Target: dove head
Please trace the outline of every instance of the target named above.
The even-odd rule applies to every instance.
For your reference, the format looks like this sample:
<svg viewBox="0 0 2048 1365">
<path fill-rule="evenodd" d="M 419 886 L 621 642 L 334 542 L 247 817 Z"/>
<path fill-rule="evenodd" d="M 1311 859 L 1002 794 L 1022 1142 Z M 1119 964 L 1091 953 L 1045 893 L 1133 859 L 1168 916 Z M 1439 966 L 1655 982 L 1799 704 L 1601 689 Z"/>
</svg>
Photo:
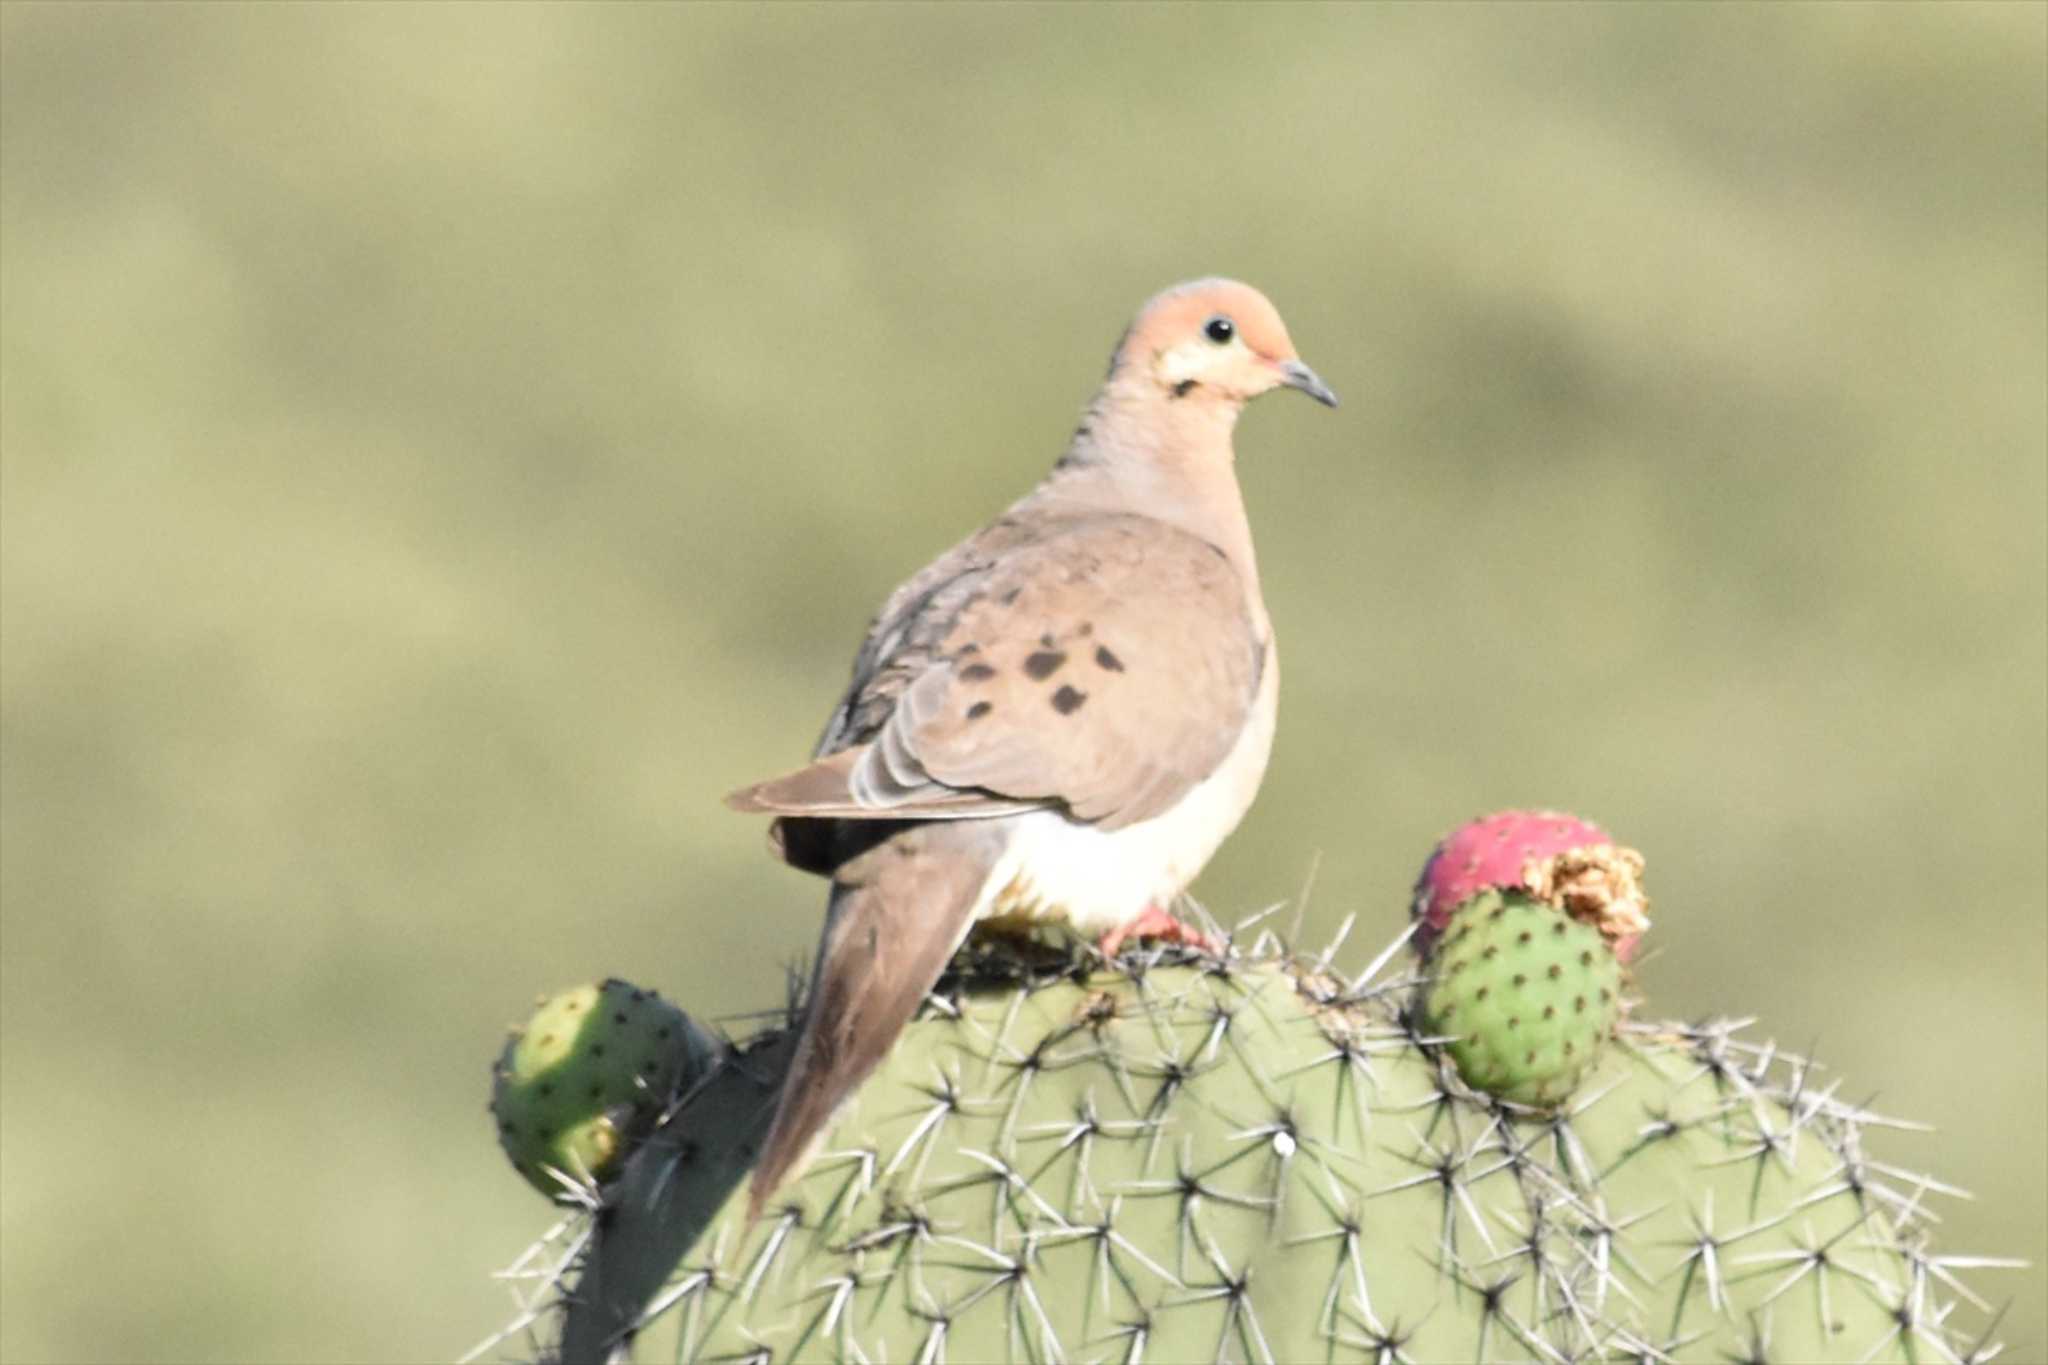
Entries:
<svg viewBox="0 0 2048 1365">
<path fill-rule="evenodd" d="M 1237 407 L 1276 387 L 1293 387 L 1334 408 L 1337 397 L 1298 356 L 1277 310 L 1258 290 L 1236 281 L 1212 278 L 1177 285 L 1146 303 L 1118 348 L 1111 370 L 1112 384 L 1142 386 L 1173 405 Z"/>
</svg>

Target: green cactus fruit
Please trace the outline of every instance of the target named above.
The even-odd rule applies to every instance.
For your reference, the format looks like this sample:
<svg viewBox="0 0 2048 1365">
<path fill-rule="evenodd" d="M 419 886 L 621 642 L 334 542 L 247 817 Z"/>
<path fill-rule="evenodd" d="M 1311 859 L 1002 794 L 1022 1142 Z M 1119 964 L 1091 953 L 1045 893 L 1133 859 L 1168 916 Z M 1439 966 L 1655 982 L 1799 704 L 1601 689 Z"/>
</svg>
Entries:
<svg viewBox="0 0 2048 1365">
<path fill-rule="evenodd" d="M 714 1361 L 1926 1361 L 1987 1359 L 1961 1329 L 1959 1261 L 1929 1251 L 1929 1184 L 1864 1159 L 1866 1114 L 1812 1079 L 1812 1066 L 1741 1038 L 1738 1025 L 1624 1025 L 1566 1109 L 1534 1114 L 1449 1082 L 1441 1049 L 1415 1034 L 1404 1006 L 1413 978 L 1345 980 L 1325 964 L 1273 953 L 1197 965 L 1166 957 L 1037 967 L 990 949 L 942 987 L 821 1141 L 808 1167 L 750 1224 L 744 1180 L 791 1049 L 787 1024 L 744 1042 L 676 1104 L 593 1209 L 523 1258 L 524 1308 L 508 1333 L 538 1331 L 545 1359 Z"/>
<path fill-rule="evenodd" d="M 1621 965 L 1598 929 L 1557 908 L 1519 893 L 1488 890 L 1465 901 L 1451 916 L 1429 965 L 1431 976 L 1422 996 L 1421 1025 L 1428 1034 L 1451 1039 L 1447 1049 L 1466 1084 L 1520 1105 L 1549 1106 L 1566 1098 L 1598 1058 L 1621 1014 Z"/>
<path fill-rule="evenodd" d="M 715 1066 L 720 1046 L 681 1011 L 652 992 L 612 979 L 567 990 L 543 1000 L 529 1022 L 508 1040 L 495 1066 L 491 1106 L 501 1145 L 521 1176 L 546 1196 L 566 1200 L 615 1172 L 624 1153 L 650 1130 L 684 1078 Z"/>
</svg>

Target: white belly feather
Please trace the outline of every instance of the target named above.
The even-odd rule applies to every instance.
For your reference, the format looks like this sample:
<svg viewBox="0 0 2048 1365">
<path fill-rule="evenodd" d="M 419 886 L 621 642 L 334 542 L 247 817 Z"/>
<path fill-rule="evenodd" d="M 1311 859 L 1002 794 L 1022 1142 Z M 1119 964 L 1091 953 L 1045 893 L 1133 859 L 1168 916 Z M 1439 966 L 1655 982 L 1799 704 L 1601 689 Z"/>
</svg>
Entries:
<svg viewBox="0 0 2048 1365">
<path fill-rule="evenodd" d="M 1093 938 L 1127 922 L 1151 905 L 1163 909 L 1192 882 L 1241 819 L 1256 794 L 1270 755 L 1277 709 L 1278 654 L 1269 644 L 1258 695 L 1241 736 L 1220 766 L 1173 807 L 1150 819 L 1107 832 L 1048 809 L 1005 818 L 1016 832 L 982 889 L 974 919 L 1064 921 L 1077 936 Z"/>
</svg>

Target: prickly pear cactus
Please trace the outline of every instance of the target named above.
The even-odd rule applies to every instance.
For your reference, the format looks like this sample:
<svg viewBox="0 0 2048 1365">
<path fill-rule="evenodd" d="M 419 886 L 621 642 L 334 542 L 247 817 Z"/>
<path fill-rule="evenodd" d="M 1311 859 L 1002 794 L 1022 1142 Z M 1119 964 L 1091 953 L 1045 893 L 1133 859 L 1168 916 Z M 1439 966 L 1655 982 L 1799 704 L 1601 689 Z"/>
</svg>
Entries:
<svg viewBox="0 0 2048 1365">
<path fill-rule="evenodd" d="M 1640 852 L 1618 845 L 1602 826 L 1553 810 L 1506 810 L 1469 820 L 1440 840 L 1421 870 L 1411 898 L 1415 947 L 1426 959 L 1457 908 L 1478 892 L 1491 889 L 1520 891 L 1601 926 L 1620 962 L 1629 962 L 1648 923 L 1648 901 L 1640 883 L 1645 864 Z"/>
<path fill-rule="evenodd" d="M 617 979 L 568 989 L 541 1001 L 528 1023 L 510 1036 L 493 1068 L 492 1112 L 501 1145 L 518 1173 L 546 1196 L 572 1202 L 579 1189 L 611 1176 L 631 1145 L 653 1128 L 682 1080 L 714 1065 L 722 1046 L 661 996 Z"/>
<path fill-rule="evenodd" d="M 1519 893 L 1488 890 L 1466 900 L 1449 919 L 1433 955 L 1430 981 L 1422 995 L 1421 1024 L 1428 1033 L 1442 1038 L 1461 1076 L 1475 1088 L 1526 1105 L 1550 1105 L 1566 1099 L 1600 1055 L 1622 1011 L 1621 965 L 1598 929 L 1558 908 Z"/>
<path fill-rule="evenodd" d="M 1987 1360 L 1994 1351 L 1956 1331 L 1952 1297 L 1978 1301 L 1927 1243 L 1926 1182 L 1865 1159 L 1862 1134 L 1877 1118 L 1840 1100 L 1808 1064 L 1742 1038 L 1739 1024 L 1628 1024 L 1556 1109 L 1532 1111 L 1471 1090 L 1418 1024 L 1415 975 L 1383 976 L 1396 948 L 1355 979 L 1261 938 L 1223 962 L 1128 956 L 1113 965 L 1042 964 L 993 950 L 949 979 L 838 1121 L 805 1173 L 748 1225 L 742 1185 L 790 1049 L 786 1026 L 749 1039 L 679 1096 L 622 1176 L 515 1265 L 526 1351 L 577 1362 L 625 1353 L 677 1360 L 1810 1361 Z"/>
</svg>

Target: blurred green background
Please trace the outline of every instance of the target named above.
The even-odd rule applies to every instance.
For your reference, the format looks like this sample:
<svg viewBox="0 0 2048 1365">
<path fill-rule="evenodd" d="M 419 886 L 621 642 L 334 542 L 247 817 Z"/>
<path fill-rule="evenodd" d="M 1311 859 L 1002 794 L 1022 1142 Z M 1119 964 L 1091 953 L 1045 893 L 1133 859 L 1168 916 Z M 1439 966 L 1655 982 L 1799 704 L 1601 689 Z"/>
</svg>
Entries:
<svg viewBox="0 0 2048 1365">
<path fill-rule="evenodd" d="M 2048 572 L 2047 10 L 2040 6 L 1184 8 L 59 7 L 6 4 L 0 143 L 4 950 L 0 957 L 0 1356 L 32 1359 L 432 1359 L 459 1353 L 509 1313 L 490 1278 L 549 1217 L 498 1156 L 482 1107 L 496 1040 L 540 990 L 622 972 L 713 1018 L 773 1003 L 816 930 L 820 886 L 768 861 L 760 824 L 723 812 L 719 794 L 804 756 L 880 595 L 1049 465 L 1136 303 L 1177 278 L 1223 271 L 1266 288 L 1344 408 L 1275 397 L 1247 415 L 1238 444 L 1288 679 L 1266 795 L 1198 889 L 1226 916 L 1311 891 L 1311 935 L 1359 911 L 1358 958 L 1400 926 L 1407 883 L 1438 832 L 1480 809 L 1544 802 L 1598 817 L 1649 852 L 1661 950 L 1644 975 L 1655 1011 L 1740 1013 L 1834 1066 L 1847 1094 L 1941 1126 L 1878 1152 L 1979 1192 L 1947 1213 L 1948 1249 L 2032 1257 L 2036 1269 L 1983 1274 L 2019 1362 L 2046 1360 Z"/>
</svg>

